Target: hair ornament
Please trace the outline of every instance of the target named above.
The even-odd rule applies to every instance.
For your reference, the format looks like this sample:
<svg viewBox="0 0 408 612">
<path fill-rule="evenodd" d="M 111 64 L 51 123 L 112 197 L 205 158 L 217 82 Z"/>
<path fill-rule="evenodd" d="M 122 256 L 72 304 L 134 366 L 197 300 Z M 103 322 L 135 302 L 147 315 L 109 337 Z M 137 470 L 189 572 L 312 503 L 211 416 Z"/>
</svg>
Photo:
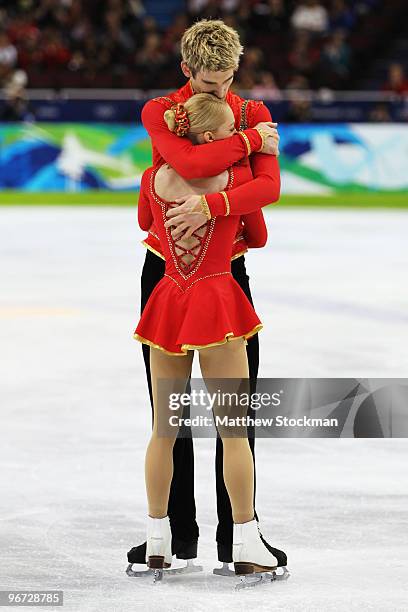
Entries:
<svg viewBox="0 0 408 612">
<path fill-rule="evenodd" d="M 190 124 L 187 111 L 182 103 L 176 103 L 171 109 L 175 114 L 175 121 L 176 125 L 175 134 L 180 137 L 184 136 L 189 132 Z"/>
</svg>

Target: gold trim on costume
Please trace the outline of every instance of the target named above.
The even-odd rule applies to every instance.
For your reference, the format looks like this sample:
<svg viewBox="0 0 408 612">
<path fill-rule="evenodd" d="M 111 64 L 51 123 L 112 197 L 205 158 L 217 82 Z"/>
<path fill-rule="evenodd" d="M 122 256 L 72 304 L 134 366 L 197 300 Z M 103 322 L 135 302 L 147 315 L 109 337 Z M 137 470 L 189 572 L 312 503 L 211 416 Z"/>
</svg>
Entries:
<svg viewBox="0 0 408 612">
<path fill-rule="evenodd" d="M 173 278 L 173 277 L 166 273 L 164 273 L 164 277 L 170 278 L 179 288 L 183 293 L 184 291 L 184 290 L 181 286 L 177 281 L 177 280 Z"/>
<path fill-rule="evenodd" d="M 206 215 L 207 219 L 210 220 L 211 218 L 211 212 L 208 203 L 204 194 L 203 193 L 200 197 L 201 208 L 201 212 Z"/>
<path fill-rule="evenodd" d="M 153 252 L 153 253 L 161 258 L 165 261 L 165 257 L 146 242 L 141 240 L 141 244 L 146 248 Z M 231 257 L 230 261 L 232 261 L 242 256 L 248 252 L 248 248 L 246 248 L 246 249 L 236 254 Z M 239 241 L 244 239 L 244 237 L 240 237 Z M 176 279 L 171 279 L 174 280 Z"/>
<path fill-rule="evenodd" d="M 243 131 L 239 131 L 238 133 L 243 139 L 245 143 L 247 150 L 247 155 L 248 157 L 251 153 L 251 145 L 249 140 L 247 136 Z"/>
<path fill-rule="evenodd" d="M 174 282 L 180 289 L 184 294 L 188 289 L 189 289 L 195 284 L 200 281 L 211 277 L 215 277 L 223 275 L 231 275 L 231 271 L 221 271 L 223 272 L 219 272 L 210 274 L 200 277 L 196 279 L 189 285 L 184 288 L 183 289 L 179 283 L 178 283 L 176 279 L 166 273 L 165 272 L 164 276 L 169 278 L 174 281 Z"/>
<path fill-rule="evenodd" d="M 248 252 L 248 248 L 247 248 L 241 252 L 238 253 L 231 257 L 231 261 L 232 261 L 242 256 Z"/>
<path fill-rule="evenodd" d="M 230 205 L 227 193 L 225 191 L 221 191 L 220 193 L 223 197 L 225 202 L 225 215 L 223 216 L 228 216 L 230 213 Z"/>
<path fill-rule="evenodd" d="M 228 332 L 225 336 L 223 340 L 217 341 L 209 344 L 203 345 L 196 345 L 184 344 L 180 347 L 183 349 L 192 350 L 198 350 L 212 347 L 224 344 L 232 340 L 235 340 L 243 338 L 246 340 L 254 335 L 263 328 L 263 324 L 257 324 L 254 328 L 245 334 L 238 336 L 234 336 L 232 332 Z"/>
<path fill-rule="evenodd" d="M 234 336 L 232 331 L 225 334 L 224 339 L 211 343 L 203 345 L 195 345 L 185 344 L 181 345 L 181 352 L 172 352 L 157 344 L 143 337 L 136 333 L 133 336 L 133 338 L 152 347 L 160 350 L 169 355 L 176 356 L 185 356 L 189 350 L 198 350 L 213 347 L 224 344 L 232 340 L 235 340 L 243 338 L 245 341 L 257 333 L 263 328 L 263 324 L 257 324 L 252 330 L 240 336 Z"/>
<path fill-rule="evenodd" d="M 142 243 L 141 244 L 151 251 L 156 255 L 165 260 L 165 258 L 161 253 L 156 250 L 151 246 L 144 240 L 140 242 Z"/>
<path fill-rule="evenodd" d="M 261 150 L 264 149 L 266 138 L 270 135 L 268 134 L 260 128 L 255 127 L 254 129 L 258 132 L 260 136 L 262 141 L 262 145 L 259 151 L 263 151 Z"/>
<path fill-rule="evenodd" d="M 231 275 L 231 272 L 229 271 L 220 271 L 222 272 L 213 273 L 200 277 L 193 281 L 186 289 L 187 290 L 188 289 L 195 284 L 200 281 L 211 277 L 217 277 L 223 275 Z"/>
<path fill-rule="evenodd" d="M 133 338 L 144 344 L 146 344 L 154 348 L 159 349 L 165 353 L 169 355 L 176 356 L 184 356 L 187 354 L 185 353 L 171 352 L 166 349 L 165 348 L 150 341 L 135 333 L 133 336 Z"/>
<path fill-rule="evenodd" d="M 168 97 L 164 96 L 159 96 L 161 97 L 157 97 L 152 100 L 153 101 L 161 102 L 162 100 L 166 100 L 166 101 L 171 103 L 172 105 L 176 102 L 175 101 Z"/>
<path fill-rule="evenodd" d="M 240 127 L 239 128 L 241 131 L 247 129 L 248 129 L 248 125 L 247 121 L 246 110 L 250 100 L 244 100 L 241 107 Z"/>
</svg>

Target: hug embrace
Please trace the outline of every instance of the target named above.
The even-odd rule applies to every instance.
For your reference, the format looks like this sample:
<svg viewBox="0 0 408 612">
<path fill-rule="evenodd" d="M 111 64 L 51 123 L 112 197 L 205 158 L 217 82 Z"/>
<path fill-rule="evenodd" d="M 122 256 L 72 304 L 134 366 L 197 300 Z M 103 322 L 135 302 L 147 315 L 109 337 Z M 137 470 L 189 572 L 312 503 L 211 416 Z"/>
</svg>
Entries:
<svg viewBox="0 0 408 612">
<path fill-rule="evenodd" d="M 157 580 L 170 571 L 173 555 L 190 563 L 185 571 L 198 569 L 189 562 L 197 556 L 198 529 L 194 496 L 194 458 L 192 437 L 179 437 L 178 427 L 168 427 L 163 436 L 163 425 L 168 419 L 168 396 L 162 392 L 160 380 L 173 380 L 172 392 L 183 394 L 189 385 L 194 351 L 198 352 L 201 374 L 209 391 L 216 390 L 216 379 L 231 379 L 239 390 L 255 391 L 259 360 L 258 333 L 263 326 L 253 306 L 244 260 L 248 249 L 265 246 L 267 231 L 261 207 L 279 200 L 280 188 L 278 153 L 279 137 L 268 110 L 262 102 L 242 99 L 230 89 L 243 50 L 237 32 L 220 21 L 204 20 L 194 24 L 183 35 L 181 46 L 181 68 L 188 81 L 183 87 L 167 96 L 150 100 L 143 109 L 142 120 L 152 141 L 153 165 L 143 173 L 138 206 L 139 225 L 149 233 L 144 242 L 147 249 L 142 275 L 142 313 L 133 336 L 142 343 L 153 416 L 153 429 L 146 453 L 145 472 L 148 509 L 146 542 L 130 549 L 128 575 L 141 575 L 132 569 L 133 564 L 146 564 Z M 218 559 L 224 564 L 219 573 L 232 574 L 227 565 L 233 561 L 235 574 L 261 580 L 277 578 L 276 569 L 282 567 L 286 578 L 287 554 L 268 543 L 261 534 L 255 509 L 255 485 L 254 432 L 244 427 L 239 433 L 226 425 L 218 428 L 216 445 L 217 535 Z M 227 409 L 236 417 L 244 417 L 249 411 L 238 404 Z M 223 417 L 227 408 L 219 402 L 213 413 Z"/>
</svg>

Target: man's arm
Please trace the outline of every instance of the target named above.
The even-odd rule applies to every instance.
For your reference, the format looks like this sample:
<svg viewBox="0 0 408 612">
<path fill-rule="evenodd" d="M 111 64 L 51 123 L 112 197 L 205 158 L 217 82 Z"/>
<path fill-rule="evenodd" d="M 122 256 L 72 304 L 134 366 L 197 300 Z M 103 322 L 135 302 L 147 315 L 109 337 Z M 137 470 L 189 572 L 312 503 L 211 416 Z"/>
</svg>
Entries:
<svg viewBox="0 0 408 612">
<path fill-rule="evenodd" d="M 226 192 L 207 194 L 205 195 L 210 211 L 212 217 L 225 215 L 229 205 L 229 214 L 236 215 L 240 215 L 252 212 L 268 204 L 277 202 L 280 196 L 280 176 L 278 160 L 275 156 L 257 153 L 250 157 L 250 161 L 254 179 Z M 271 116 L 269 111 L 265 105 L 261 105 L 256 114 L 255 119 L 256 123 L 263 121 L 271 121 Z"/>
<path fill-rule="evenodd" d="M 224 216 L 228 214 L 241 215 L 253 212 L 268 204 L 278 201 L 280 194 L 280 175 L 278 161 L 274 155 L 255 153 L 249 158 L 254 179 L 227 191 L 205 195 L 205 199 L 208 205 L 208 214 L 202 212 L 202 205 L 200 196 L 192 195 L 183 197 L 178 199 L 179 206 L 169 210 L 166 214 L 168 220 L 165 224 L 166 227 L 173 227 L 172 232 L 173 238 L 182 234 L 187 238 L 210 218 L 217 216 Z M 262 103 L 254 116 L 253 123 L 271 121 L 270 111 Z"/>
<path fill-rule="evenodd" d="M 147 194 L 147 191 L 149 187 L 148 176 L 147 177 L 148 171 L 145 171 L 142 176 L 139 195 L 138 206 L 138 219 L 139 225 L 142 230 L 148 231 L 153 223 L 153 216 L 152 212 L 149 198 Z"/>
<path fill-rule="evenodd" d="M 267 237 L 267 230 L 262 210 L 260 209 L 252 213 L 244 215 L 241 218 L 244 223 L 244 236 L 246 243 L 249 248 L 260 248 L 266 245 Z"/>
<path fill-rule="evenodd" d="M 150 100 L 144 106 L 141 114 L 142 122 L 156 148 L 165 161 L 175 169 L 178 174 L 187 179 L 207 177 L 219 174 L 247 155 L 262 148 L 263 142 L 259 133 L 255 128 L 248 129 L 230 138 L 201 145 L 193 145 L 188 138 L 182 138 L 177 136 L 169 130 L 164 120 L 164 105 L 158 101 Z"/>
</svg>

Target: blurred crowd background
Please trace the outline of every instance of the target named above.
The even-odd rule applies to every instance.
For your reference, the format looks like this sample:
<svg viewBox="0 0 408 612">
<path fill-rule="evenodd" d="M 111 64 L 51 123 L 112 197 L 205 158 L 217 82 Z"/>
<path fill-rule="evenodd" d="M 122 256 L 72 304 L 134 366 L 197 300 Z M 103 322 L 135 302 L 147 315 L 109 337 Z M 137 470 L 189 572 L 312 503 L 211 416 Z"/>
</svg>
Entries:
<svg viewBox="0 0 408 612">
<path fill-rule="evenodd" d="M 251 96 L 278 101 L 287 91 L 362 90 L 391 92 L 396 96 L 408 95 L 408 23 L 406 17 L 407 0 L 288 0 L 189 0 L 185 2 L 177 0 L 24 0 L 7 1 L 0 0 L 0 83 L 7 102 L 1 112 L 3 120 L 21 116 L 27 103 L 26 89 L 49 88 L 55 90 L 78 88 L 174 89 L 185 81 L 179 67 L 180 58 L 179 49 L 181 35 L 189 25 L 200 18 L 220 18 L 239 31 L 245 50 L 234 85 L 236 91 L 251 91 Z M 379 103 L 372 118 L 379 121 L 388 119 L 386 106 Z M 294 119 L 303 121 L 302 113 L 307 113 L 307 104 L 293 107 Z"/>
</svg>

